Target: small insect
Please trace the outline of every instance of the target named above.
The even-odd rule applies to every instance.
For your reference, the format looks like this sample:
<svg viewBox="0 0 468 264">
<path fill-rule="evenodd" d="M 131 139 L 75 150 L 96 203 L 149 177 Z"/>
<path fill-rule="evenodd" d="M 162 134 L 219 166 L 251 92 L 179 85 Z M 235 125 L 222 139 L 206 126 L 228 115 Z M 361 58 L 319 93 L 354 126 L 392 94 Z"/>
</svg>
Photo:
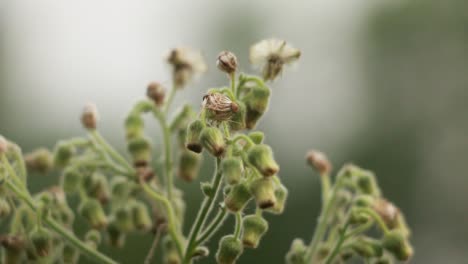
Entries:
<svg viewBox="0 0 468 264">
<path fill-rule="evenodd" d="M 228 97 L 220 93 L 211 93 L 203 96 L 203 101 L 202 105 L 205 109 L 209 110 L 210 118 L 217 121 L 226 121 L 230 119 L 234 113 L 239 112 L 239 106 Z"/>
</svg>

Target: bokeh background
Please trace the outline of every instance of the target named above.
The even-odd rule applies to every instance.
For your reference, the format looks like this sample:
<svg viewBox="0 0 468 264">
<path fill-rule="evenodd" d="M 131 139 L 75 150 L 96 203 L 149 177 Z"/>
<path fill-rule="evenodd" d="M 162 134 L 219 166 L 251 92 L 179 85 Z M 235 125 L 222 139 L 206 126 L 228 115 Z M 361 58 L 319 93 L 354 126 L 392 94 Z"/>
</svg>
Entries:
<svg viewBox="0 0 468 264">
<path fill-rule="evenodd" d="M 40 146 L 52 147 L 58 139 L 84 135 L 77 118 L 84 102 L 95 101 L 100 108 L 102 133 L 123 152 L 125 148 L 122 120 L 133 103 L 144 96 L 145 86 L 149 81 L 158 80 L 170 86 L 168 70 L 161 57 L 173 46 L 186 45 L 202 49 L 210 67 L 208 73 L 176 97 L 176 104 L 189 101 L 198 106 L 205 89 L 224 85 L 226 77 L 215 69 L 217 52 L 227 49 L 237 53 L 243 72 L 252 70 L 248 62 L 248 47 L 262 38 L 275 37 L 286 39 L 304 52 L 299 64 L 286 70 L 283 77 L 273 84 L 273 94 L 270 111 L 258 127 L 266 132 L 268 143 L 272 145 L 282 168 L 281 177 L 292 193 L 284 216 L 269 216 L 271 228 L 258 250 L 248 251 L 242 256 L 241 263 L 282 263 L 291 241 L 295 236 L 310 240 L 319 210 L 320 191 L 317 175 L 304 163 L 304 155 L 309 148 L 317 148 L 327 152 L 337 169 L 348 160 L 375 171 L 387 197 L 401 207 L 413 229 L 416 254 L 411 263 L 466 263 L 468 256 L 468 179 L 467 175 L 468 139 L 468 2 L 464 0 L 384 0 L 234 1 L 55 1 L 1 0 L 0 5 L 0 134 L 18 143 L 27 151 Z M 150 239 L 134 236 L 129 239 L 124 250 L 103 250 L 124 263 L 139 263 L 149 248 Z M 201 197 L 197 182 L 190 185 L 178 181 L 179 186 L 187 191 L 189 223 L 197 211 Z M 57 175 L 32 175 L 30 187 L 36 191 L 57 180 Z M 150 128 L 158 152 L 161 146 L 159 128 L 153 124 Z M 202 180 L 211 177 L 211 163 L 207 157 Z"/>
</svg>

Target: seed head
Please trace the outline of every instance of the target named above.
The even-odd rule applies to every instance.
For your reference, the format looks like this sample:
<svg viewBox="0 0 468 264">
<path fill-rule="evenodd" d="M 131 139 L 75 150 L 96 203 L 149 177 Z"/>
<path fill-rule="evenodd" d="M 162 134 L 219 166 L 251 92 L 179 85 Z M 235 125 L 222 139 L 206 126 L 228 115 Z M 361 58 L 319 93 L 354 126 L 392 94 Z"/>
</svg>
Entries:
<svg viewBox="0 0 468 264">
<path fill-rule="evenodd" d="M 237 69 L 237 59 L 234 53 L 233 53 L 229 51 L 222 51 L 218 56 L 216 64 L 217 64 L 218 69 L 226 73 L 230 74 L 234 73 Z"/>
<path fill-rule="evenodd" d="M 147 90 L 147 97 L 154 101 L 157 106 L 160 106 L 164 104 L 165 94 L 166 93 L 164 88 L 160 83 L 156 82 L 152 82 L 148 85 Z"/>
<path fill-rule="evenodd" d="M 229 97 L 220 93 L 211 93 L 204 96 L 202 106 L 207 109 L 209 114 L 208 117 L 214 120 L 219 121 L 226 121 L 230 119 L 233 115 L 235 113 L 239 111 L 239 107 L 237 103 L 233 102 Z"/>
<path fill-rule="evenodd" d="M 96 105 L 93 103 L 88 103 L 84 106 L 83 111 L 81 116 L 81 120 L 83 127 L 89 130 L 93 130 L 96 129 L 99 118 L 98 111 Z"/>
<path fill-rule="evenodd" d="M 400 214 L 400 210 L 393 204 L 385 199 L 381 198 L 376 200 L 373 204 L 373 208 L 381 217 L 389 228 L 393 228 L 396 226 L 399 214 Z"/>
<path fill-rule="evenodd" d="M 310 150 L 306 156 L 307 162 L 314 168 L 322 175 L 327 175 L 331 172 L 332 168 L 332 166 L 328 159 L 324 153 L 316 150 Z"/>
<path fill-rule="evenodd" d="M 203 57 L 199 51 L 196 51 L 189 48 L 185 48 L 179 47 L 179 48 L 172 49 L 167 57 L 167 61 L 172 67 L 173 75 L 173 79 L 174 83 L 177 88 L 183 88 L 193 77 L 206 71 L 206 65 L 204 61 Z"/>
</svg>

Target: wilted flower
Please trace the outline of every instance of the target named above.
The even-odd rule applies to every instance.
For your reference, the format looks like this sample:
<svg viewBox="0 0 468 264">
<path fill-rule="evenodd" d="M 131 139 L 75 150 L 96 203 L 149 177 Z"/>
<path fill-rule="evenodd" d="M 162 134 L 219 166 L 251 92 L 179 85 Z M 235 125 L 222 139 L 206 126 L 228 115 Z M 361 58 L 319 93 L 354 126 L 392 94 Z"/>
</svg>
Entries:
<svg viewBox="0 0 468 264">
<path fill-rule="evenodd" d="M 167 57 L 167 61 L 173 68 L 173 79 L 174 83 L 177 88 L 181 88 L 185 86 L 193 77 L 206 71 L 206 65 L 202 55 L 199 51 L 191 50 L 193 49 L 179 47 L 179 48 L 172 49 Z"/>
<path fill-rule="evenodd" d="M 203 96 L 203 107 L 209 111 L 209 117 L 214 120 L 221 121 L 225 121 L 230 119 L 232 115 L 238 111 L 239 109 L 238 105 L 234 102 L 227 96 L 220 93 L 211 93 Z"/>
<path fill-rule="evenodd" d="M 262 67 L 263 78 L 266 80 L 272 80 L 276 78 L 281 72 L 284 64 L 288 64 L 293 62 L 299 58 L 301 54 L 300 50 L 296 49 L 289 45 L 286 41 L 277 39 L 266 39 L 268 40 L 263 40 L 257 43 L 250 48 L 250 62 L 255 65 L 258 65 Z"/>
<path fill-rule="evenodd" d="M 229 74 L 234 73 L 237 69 L 237 59 L 234 53 L 233 53 L 229 51 L 222 51 L 218 56 L 217 62 L 216 62 L 218 69 Z"/>
</svg>

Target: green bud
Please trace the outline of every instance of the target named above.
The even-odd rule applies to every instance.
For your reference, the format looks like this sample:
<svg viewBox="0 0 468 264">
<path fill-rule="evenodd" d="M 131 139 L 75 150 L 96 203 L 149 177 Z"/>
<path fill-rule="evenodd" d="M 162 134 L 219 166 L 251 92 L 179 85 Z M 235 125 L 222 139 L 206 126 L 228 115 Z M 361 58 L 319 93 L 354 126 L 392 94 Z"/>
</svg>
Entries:
<svg viewBox="0 0 468 264">
<path fill-rule="evenodd" d="M 52 154 L 48 149 L 44 148 L 40 148 L 30 153 L 25 155 L 24 159 L 26 164 L 27 168 L 32 171 L 36 171 L 40 173 L 46 173 L 52 169 L 53 167 L 53 159 Z"/>
<path fill-rule="evenodd" d="M 210 252 L 208 248 L 203 246 L 199 247 L 197 247 L 194 252 L 193 255 L 194 258 L 201 258 L 206 257 L 208 256 Z"/>
<path fill-rule="evenodd" d="M 383 247 L 395 256 L 398 260 L 403 261 L 407 261 L 412 257 L 413 253 L 413 249 L 409 243 L 407 238 L 401 230 L 396 229 L 390 231 L 386 234 L 384 236 L 382 243 Z"/>
<path fill-rule="evenodd" d="M 82 202 L 80 206 L 79 207 L 79 212 L 88 222 L 93 228 L 99 229 L 104 228 L 107 224 L 107 218 L 101 205 L 97 200 L 93 198 L 89 198 Z"/>
<path fill-rule="evenodd" d="M 210 152 L 213 156 L 218 157 L 219 157 L 224 154 L 224 153 L 226 146 L 224 141 L 223 136 L 220 130 L 214 127 L 208 127 L 204 128 L 200 136 L 200 142 L 202 146 Z"/>
<path fill-rule="evenodd" d="M 262 179 L 257 179 L 253 182 L 251 183 L 250 190 L 256 201 L 258 207 L 262 209 L 265 209 L 273 207 L 276 203 L 275 190 L 274 182 L 269 178 L 260 178 Z"/>
<path fill-rule="evenodd" d="M 3 198 L 0 197 L 0 218 L 6 217 L 10 215 L 11 211 L 11 207 L 7 200 Z"/>
<path fill-rule="evenodd" d="M 264 139 L 264 133 L 260 131 L 255 131 L 248 134 L 248 135 L 252 141 L 256 144 L 262 144 Z"/>
<path fill-rule="evenodd" d="M 355 175 L 356 179 L 356 182 L 355 182 L 359 192 L 361 193 L 370 195 L 376 197 L 380 197 L 381 195 L 381 191 L 378 186 L 375 176 L 372 172 L 355 167 L 354 166 L 354 170 L 351 172 Z"/>
<path fill-rule="evenodd" d="M 124 246 L 125 240 L 125 235 L 116 225 L 114 221 L 111 221 L 109 225 L 107 227 L 108 239 L 108 243 L 112 246 L 117 248 L 121 248 Z"/>
<path fill-rule="evenodd" d="M 180 153 L 178 165 L 178 175 L 179 177 L 187 182 L 191 182 L 197 178 L 200 168 L 200 167 L 202 156 L 196 153 L 184 149 Z"/>
<path fill-rule="evenodd" d="M 67 166 L 73 155 L 75 151 L 72 145 L 71 145 L 64 141 L 59 141 L 56 146 L 54 152 L 54 165 L 61 168 Z"/>
<path fill-rule="evenodd" d="M 383 254 L 383 250 L 380 242 L 370 238 L 364 237 L 357 237 L 359 238 L 355 239 L 351 245 L 351 247 L 355 253 L 364 258 L 368 258 L 381 257 Z"/>
<path fill-rule="evenodd" d="M 394 229 L 397 229 L 405 235 L 405 237 L 409 238 L 411 235 L 411 231 L 409 227 L 403 214 L 400 212 L 397 217 L 396 222 Z"/>
<path fill-rule="evenodd" d="M 8 235 L 0 237 L 0 242 L 1 244 L 4 248 L 4 252 L 3 256 L 2 263 L 9 264 L 18 264 L 22 263 L 22 257 L 24 252 L 25 246 L 25 242 L 23 238 L 19 236 Z"/>
<path fill-rule="evenodd" d="M 134 138 L 129 140 L 128 143 L 128 150 L 130 153 L 132 157 L 133 161 L 135 165 L 144 165 L 148 164 L 151 160 L 151 146 L 150 142 L 147 138 L 143 137 L 137 137 L 139 138 Z"/>
<path fill-rule="evenodd" d="M 279 171 L 279 167 L 273 157 L 273 153 L 271 149 L 268 145 L 263 144 L 257 145 L 252 147 L 248 152 L 248 159 L 251 164 L 263 175 L 267 177 L 275 175 Z"/>
<path fill-rule="evenodd" d="M 63 171 L 63 173 L 61 179 L 61 185 L 64 191 L 68 194 L 72 194 L 78 192 L 81 181 L 81 177 L 80 173 L 72 168 L 68 168 Z"/>
<path fill-rule="evenodd" d="M 260 216 L 256 215 L 249 215 L 244 217 L 242 223 L 243 229 L 242 242 L 244 247 L 251 248 L 257 248 L 261 238 L 267 232 L 268 228 L 268 222 Z"/>
<path fill-rule="evenodd" d="M 214 190 L 212 184 L 208 182 L 202 182 L 201 185 L 201 189 L 204 195 L 208 197 L 212 197 L 214 194 Z"/>
<path fill-rule="evenodd" d="M 246 116 L 246 107 L 244 103 L 239 101 L 236 102 L 238 109 L 231 117 L 229 121 L 229 126 L 232 131 L 237 131 L 242 130 L 246 128 L 246 122 L 245 124 Z"/>
<path fill-rule="evenodd" d="M 200 142 L 200 136 L 205 126 L 201 120 L 196 120 L 189 124 L 187 130 L 186 145 L 187 149 L 188 149 L 196 153 L 201 153 L 201 152 L 203 148 Z"/>
<path fill-rule="evenodd" d="M 112 197 L 114 199 L 122 201 L 126 200 L 130 195 L 132 191 L 132 183 L 128 181 L 125 177 L 119 176 L 115 176 L 117 177 L 113 177 L 111 181 L 110 186 Z"/>
<path fill-rule="evenodd" d="M 93 173 L 93 174 L 85 176 L 82 183 L 84 189 L 89 196 L 93 198 L 97 199 L 102 203 L 104 203 L 108 201 L 109 197 L 109 185 L 106 176 L 98 172 Z"/>
<path fill-rule="evenodd" d="M 365 194 L 357 195 L 353 202 L 355 206 L 360 207 L 368 208 L 373 206 L 371 205 L 373 205 L 375 201 L 374 197 Z"/>
<path fill-rule="evenodd" d="M 52 236 L 50 232 L 44 228 L 38 228 L 34 230 L 29 234 L 29 238 L 36 253 L 39 257 L 44 257 L 48 256 L 51 251 L 52 247 Z"/>
<path fill-rule="evenodd" d="M 216 254 L 216 259 L 218 264 L 231 264 L 236 263 L 237 260 L 243 252 L 243 249 L 241 241 L 233 236 L 234 235 L 227 235 L 220 239 L 219 246 L 217 253 Z"/>
<path fill-rule="evenodd" d="M 276 204 L 272 207 L 267 209 L 266 211 L 275 214 L 282 214 L 284 210 L 286 203 L 288 195 L 288 191 L 286 187 L 282 184 L 276 186 L 274 193 L 276 200 Z"/>
<path fill-rule="evenodd" d="M 102 239 L 100 232 L 96 230 L 92 229 L 93 230 L 89 230 L 85 235 L 85 241 L 91 241 L 97 245 L 99 245 L 101 243 Z"/>
<path fill-rule="evenodd" d="M 262 114 L 268 109 L 269 100 L 270 96 L 271 93 L 269 87 L 256 86 L 252 88 L 248 95 L 244 98 L 243 99 L 246 104 L 248 108 Z"/>
<path fill-rule="evenodd" d="M 227 209 L 231 211 L 232 212 L 237 212 L 241 211 L 251 198 L 252 196 L 248 187 L 245 183 L 241 183 L 232 187 L 232 188 L 229 193 L 226 197 L 224 201 Z"/>
<path fill-rule="evenodd" d="M 186 104 L 186 105 L 179 109 L 175 117 L 174 116 L 174 120 L 172 123 L 170 128 L 171 130 L 172 131 L 183 128 L 187 127 L 187 124 L 190 118 L 190 116 L 192 112 L 192 108 L 190 105 Z"/>
<path fill-rule="evenodd" d="M 133 220 L 135 227 L 139 230 L 149 230 L 152 226 L 153 223 L 150 215 L 146 205 L 142 202 L 138 201 L 133 201 L 135 202 L 131 203 L 131 208 Z"/>
<path fill-rule="evenodd" d="M 131 208 L 126 204 L 117 208 L 114 213 L 114 222 L 117 228 L 121 231 L 125 233 L 132 231 L 134 228 L 133 217 Z"/>
<path fill-rule="evenodd" d="M 62 260 L 64 264 L 74 264 L 78 263 L 79 255 L 79 251 L 73 246 L 67 243 L 63 246 L 62 253 Z"/>
<path fill-rule="evenodd" d="M 305 253 L 306 255 L 307 248 L 302 239 L 294 239 L 291 245 L 291 247 L 289 251 L 286 256 L 286 263 L 289 264 L 305 264 Z"/>
<path fill-rule="evenodd" d="M 243 168 L 241 159 L 234 157 L 230 158 L 226 158 L 222 161 L 221 165 L 221 169 L 223 173 L 223 176 L 227 183 L 231 185 L 239 183 L 242 177 Z"/>
<path fill-rule="evenodd" d="M 358 208 L 352 208 L 351 210 L 349 222 L 354 225 L 358 225 L 366 223 L 369 221 L 369 217 L 367 214 L 359 212 Z"/>
<path fill-rule="evenodd" d="M 125 121 L 125 124 L 126 138 L 129 139 L 139 138 L 143 136 L 144 130 L 144 121 L 142 117 L 137 113 L 130 113 L 127 117 Z"/>
<path fill-rule="evenodd" d="M 167 235 L 163 238 L 162 242 L 163 246 L 163 263 L 168 264 L 180 264 L 181 260 L 178 254 L 176 246 L 169 235 Z"/>
</svg>

